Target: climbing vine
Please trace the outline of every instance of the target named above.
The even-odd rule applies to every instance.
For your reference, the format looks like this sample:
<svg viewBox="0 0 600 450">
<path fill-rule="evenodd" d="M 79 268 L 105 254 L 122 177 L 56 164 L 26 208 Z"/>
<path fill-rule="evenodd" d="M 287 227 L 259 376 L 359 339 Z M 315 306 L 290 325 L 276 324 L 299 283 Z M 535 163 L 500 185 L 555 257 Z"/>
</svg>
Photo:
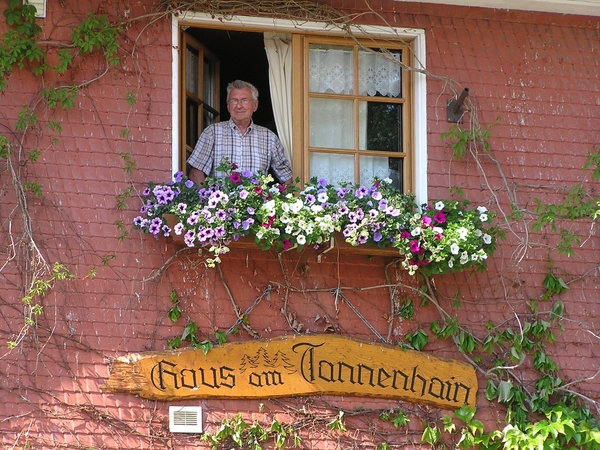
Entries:
<svg viewBox="0 0 600 450">
<path fill-rule="evenodd" d="M 518 251 L 512 256 L 515 263 L 522 261 L 533 244 L 519 230 L 559 233 L 558 243 L 547 250 L 548 271 L 539 281 L 543 294 L 528 299 L 526 310 L 515 311 L 514 317 L 501 323 L 486 322 L 484 328 L 474 330 L 460 322 L 468 297 L 457 294 L 447 300 L 437 287 L 435 278 L 422 275 L 417 282 L 404 280 L 395 261 L 384 268 L 385 283 L 367 288 L 344 286 L 308 288 L 296 282 L 282 254 L 277 256 L 282 277 L 275 281 L 269 276 L 268 287 L 251 286 L 258 291 L 253 303 L 244 310 L 229 285 L 231 278 L 218 267 L 216 279 L 227 293 L 236 322 L 225 328 L 207 328 L 192 318 L 177 289 L 171 292 L 169 309 L 166 314 L 177 334 L 165 344 L 172 349 L 187 345 L 207 352 L 238 332 L 259 338 L 261 331 L 252 326 L 253 310 L 262 303 L 281 301 L 280 311 L 292 332 L 304 333 L 309 327 L 294 307 L 293 296 L 329 296 L 337 314 L 343 304 L 382 341 L 417 350 L 426 350 L 432 343 L 449 342 L 487 379 L 483 397 L 504 412 L 504 425 L 491 426 L 477 419 L 477 410 L 464 406 L 449 416 L 418 406 L 345 410 L 329 403 L 316 407 L 312 400 L 302 399 L 303 404 L 275 400 L 270 402 L 285 412 L 285 422 L 272 415 L 269 421 L 248 420 L 242 413 L 218 420 L 202 439 L 215 449 L 231 443 L 241 448 L 261 448 L 268 440 L 275 449 L 301 446 L 303 434 L 322 433 L 346 448 L 356 448 L 361 430 L 366 428 L 380 450 L 398 448 L 397 433 L 404 433 L 418 443 L 437 448 L 535 449 L 540 448 L 600 449 L 599 407 L 596 399 L 577 390 L 577 385 L 597 376 L 569 381 L 562 379 L 561 368 L 549 352 L 568 319 L 568 306 L 561 298 L 577 280 L 557 268 L 551 254 L 554 248 L 571 258 L 595 231 L 600 214 L 600 197 L 592 184 L 600 181 L 600 149 L 590 150 L 583 168 L 583 182 L 567 189 L 562 202 L 535 201 L 532 211 L 523 207 L 493 153 L 493 126 L 480 126 L 475 105 L 469 103 L 470 124 L 453 126 L 441 137 L 450 143 L 455 160 L 473 160 L 483 174 L 493 204 L 498 207 L 506 234 L 516 239 Z M 71 29 L 69 40 L 61 43 L 41 41 L 33 7 L 18 0 L 9 0 L 3 13 L 8 27 L 0 44 L 0 91 L 7 93 L 12 77 L 22 70 L 43 81 L 33 99 L 17 113 L 10 129 L 0 134 L 0 155 L 15 195 L 15 207 L 8 217 L 5 272 L 13 260 L 22 273 L 18 285 L 22 292 L 18 303 L 2 300 L 22 312 L 21 326 L 8 340 L 6 356 L 16 351 L 26 352 L 29 336 L 41 332 L 58 337 L 56 331 L 37 319 L 44 317 L 45 300 L 52 293 L 63 290 L 66 282 L 88 280 L 98 272 L 95 268 L 83 276 L 71 272 L 70 261 L 50 261 L 35 234 L 33 204 L 46 198 L 43 180 L 28 176 L 27 168 L 36 164 L 45 150 L 30 145 L 26 137 L 45 129 L 52 137 L 52 144 L 59 143 L 63 124 L 52 117 L 53 112 L 73 109 L 82 90 L 106 76 L 112 70 L 119 70 L 123 32 L 130 22 L 115 23 L 105 14 L 89 14 Z M 327 6 L 309 2 L 241 2 L 240 1 L 160 2 L 150 22 L 176 11 L 197 10 L 228 18 L 239 11 L 327 22 L 349 32 L 357 17 L 343 14 Z M 387 336 L 379 334 L 352 301 L 351 293 L 364 293 L 376 290 L 389 294 L 391 304 L 385 314 L 391 328 Z M 107 416 L 89 402 L 86 406 L 61 404 L 62 409 L 87 414 L 87 418 L 165 445 L 171 436 L 150 420 L 148 433 L 141 433 L 118 418 Z M 115 195 L 115 209 L 126 212 L 137 193 L 131 178 L 137 166 L 133 151 L 118 152 L 123 165 L 124 189 Z M 74 70 L 83 58 L 100 56 L 104 64 L 94 77 L 74 83 L 48 82 Z M 157 277 L 176 263 L 197 275 L 202 272 L 201 257 L 186 250 L 167 260 Z M 511 211 L 502 211 L 499 195 L 485 176 L 485 160 L 498 171 Z M 322 332 L 339 332 L 336 317 L 322 310 L 313 319 Z M 59 336 L 63 341 L 92 353 L 93 349 L 77 339 L 74 330 Z M 114 222 L 119 243 L 130 238 L 126 218 Z M 424 326 L 418 321 L 419 310 L 434 310 L 439 318 Z M 119 257 L 117 251 L 100 254 L 100 265 L 108 266 Z M 12 448 L 41 445 L 24 436 L 18 435 Z M 453 93 L 461 90 L 451 79 L 426 72 L 428 76 L 447 83 Z M 138 104 L 136 87 L 124 95 L 131 110 Z M 410 325 L 402 336 L 391 335 L 394 321 Z M 568 226 L 573 223 L 589 225 L 589 236 L 582 236 Z M 119 137 L 130 140 L 131 131 L 126 123 Z M 311 269 L 307 264 L 292 270 L 304 274 Z M 42 352 L 45 344 L 38 342 L 36 350 Z M 259 404 L 256 411 L 264 413 L 265 405 Z M 21 232 L 15 232 L 18 216 Z M 60 363 L 69 368 L 66 358 Z M 156 279 L 146 278 L 147 285 Z"/>
</svg>

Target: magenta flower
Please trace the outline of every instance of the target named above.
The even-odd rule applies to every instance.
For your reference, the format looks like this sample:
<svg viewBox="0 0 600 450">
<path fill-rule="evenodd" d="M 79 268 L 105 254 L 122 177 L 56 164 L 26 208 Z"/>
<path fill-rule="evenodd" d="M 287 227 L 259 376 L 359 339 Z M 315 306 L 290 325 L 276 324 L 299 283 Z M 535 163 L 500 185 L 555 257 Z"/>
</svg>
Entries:
<svg viewBox="0 0 600 450">
<path fill-rule="evenodd" d="M 440 211 L 434 215 L 433 220 L 434 220 L 439 224 L 446 223 L 446 215 L 444 212 Z"/>
<path fill-rule="evenodd" d="M 430 226 L 432 222 L 432 219 L 430 217 L 424 216 L 423 218 L 422 216 L 422 221 L 426 226 Z"/>
<path fill-rule="evenodd" d="M 412 253 L 419 253 L 420 249 L 420 247 L 418 241 L 414 240 L 411 240 L 409 244 L 409 248 Z"/>
<path fill-rule="evenodd" d="M 233 172 L 229 177 L 232 182 L 235 183 L 239 183 L 241 182 L 241 178 L 239 173 L 237 172 Z"/>
<path fill-rule="evenodd" d="M 287 249 L 291 248 L 291 243 L 288 239 L 284 239 L 282 240 L 283 246 L 283 250 L 289 250 Z"/>
</svg>

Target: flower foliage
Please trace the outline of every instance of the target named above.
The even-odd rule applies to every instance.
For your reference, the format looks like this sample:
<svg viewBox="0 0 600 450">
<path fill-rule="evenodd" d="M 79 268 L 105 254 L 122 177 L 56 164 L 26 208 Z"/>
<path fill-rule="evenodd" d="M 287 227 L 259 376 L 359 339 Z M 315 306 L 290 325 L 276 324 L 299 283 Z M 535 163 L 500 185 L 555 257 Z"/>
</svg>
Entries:
<svg viewBox="0 0 600 450">
<path fill-rule="evenodd" d="M 376 179 L 371 186 L 347 185 L 335 186 L 322 179 L 314 178 L 300 190 L 297 186 L 276 184 L 270 175 L 237 170 L 235 165 L 225 161 L 218 169 L 228 173 L 223 179 L 208 178 L 199 186 L 178 172 L 173 180 L 165 184 L 150 183 L 142 194 L 145 202 L 141 209 L 141 215 L 133 220 L 134 227 L 155 236 L 182 236 L 186 247 L 208 247 L 212 256 L 206 260 L 210 267 L 220 262 L 220 256 L 228 251 L 230 243 L 244 236 L 253 236 L 258 247 L 279 251 L 310 246 L 317 248 L 328 245 L 334 233 L 341 233 L 347 242 L 354 246 L 363 245 L 397 248 L 403 266 L 411 275 L 419 271 L 427 275 L 439 274 L 472 266 L 485 267 L 485 261 L 496 248 L 496 230 L 490 223 L 493 216 L 485 207 L 470 209 L 467 201 L 437 201 L 419 208 L 414 202 L 414 197 L 402 193 L 391 185 L 389 180 Z M 165 218 L 165 214 L 176 215 L 176 223 L 171 229 Z"/>
</svg>

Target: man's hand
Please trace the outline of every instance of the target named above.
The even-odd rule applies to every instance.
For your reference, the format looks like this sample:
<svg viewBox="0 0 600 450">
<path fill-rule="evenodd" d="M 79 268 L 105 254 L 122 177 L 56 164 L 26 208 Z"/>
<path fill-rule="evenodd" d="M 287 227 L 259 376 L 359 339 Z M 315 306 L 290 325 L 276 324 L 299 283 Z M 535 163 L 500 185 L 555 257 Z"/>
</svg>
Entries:
<svg viewBox="0 0 600 450">
<path fill-rule="evenodd" d="M 189 176 L 189 179 L 193 181 L 197 184 L 201 184 L 205 180 L 206 176 L 203 172 L 197 169 L 193 168 L 191 168 Z"/>
</svg>

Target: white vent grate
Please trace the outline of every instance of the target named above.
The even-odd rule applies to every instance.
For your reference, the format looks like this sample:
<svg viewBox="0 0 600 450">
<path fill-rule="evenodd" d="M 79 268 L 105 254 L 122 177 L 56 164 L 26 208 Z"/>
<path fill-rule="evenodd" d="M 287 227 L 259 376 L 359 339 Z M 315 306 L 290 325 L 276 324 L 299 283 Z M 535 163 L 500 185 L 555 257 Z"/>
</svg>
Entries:
<svg viewBox="0 0 600 450">
<path fill-rule="evenodd" d="M 46 16 L 46 0 L 23 0 L 24 5 L 25 4 L 27 3 L 36 7 L 37 12 L 36 13 L 36 17 L 39 18 L 45 18 Z"/>
<path fill-rule="evenodd" d="M 169 426 L 170 432 L 177 433 L 202 433 L 202 408 L 198 406 L 169 406 Z"/>
</svg>

